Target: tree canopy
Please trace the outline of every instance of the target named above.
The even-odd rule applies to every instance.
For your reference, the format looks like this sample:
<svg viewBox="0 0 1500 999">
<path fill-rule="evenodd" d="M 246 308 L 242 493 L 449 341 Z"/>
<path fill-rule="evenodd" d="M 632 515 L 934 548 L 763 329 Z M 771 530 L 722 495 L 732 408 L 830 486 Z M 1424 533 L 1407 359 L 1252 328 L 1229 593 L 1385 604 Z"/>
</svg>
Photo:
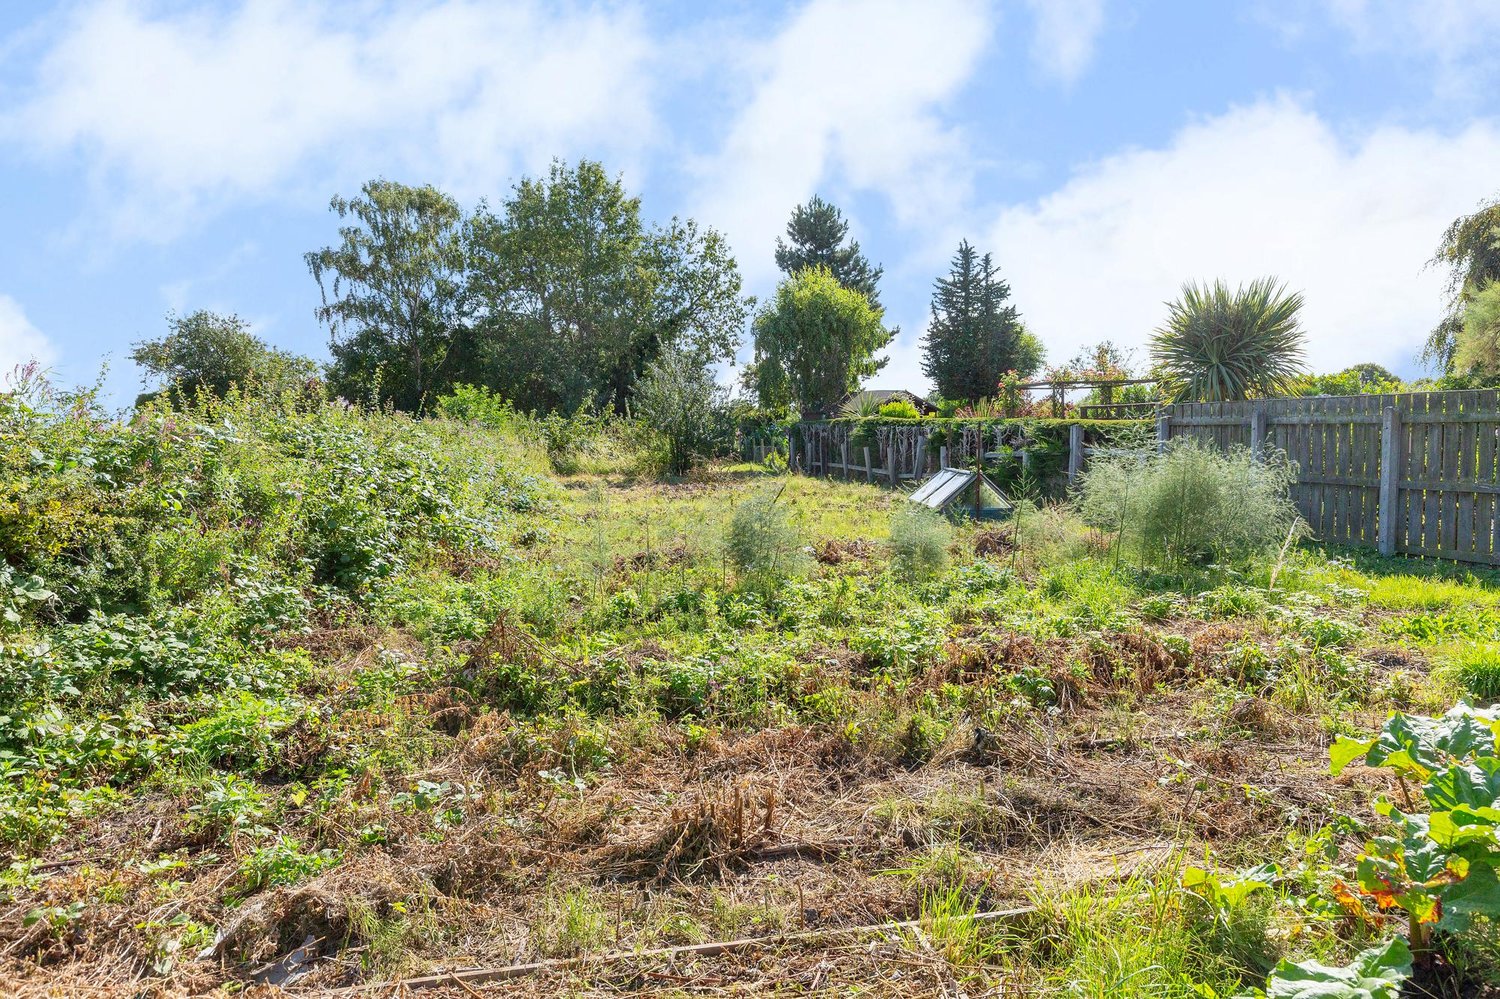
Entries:
<svg viewBox="0 0 1500 999">
<path fill-rule="evenodd" d="M 849 224 L 837 207 L 815 195 L 805 204 L 794 208 L 786 230 L 787 240 L 777 239 L 775 257 L 777 265 L 789 277 L 808 267 L 825 267 L 841 285 L 865 296 L 872 308 L 881 309 L 877 286 L 884 269 L 872 265 L 863 254 L 857 241 L 847 240 Z"/>
<path fill-rule="evenodd" d="M 795 406 L 806 416 L 826 415 L 865 378 L 879 371 L 888 359 L 875 356 L 891 342 L 892 334 L 883 325 L 883 313 L 862 294 L 843 286 L 826 267 L 809 267 L 780 283 L 772 301 L 762 308 L 754 322 L 755 355 L 753 371 L 762 407 L 775 411 Z"/>
<path fill-rule="evenodd" d="M 999 381 L 1008 370 L 1028 377 L 1040 365 L 1040 357 L 1019 319 L 1015 305 L 1008 304 L 1010 285 L 1000 278 L 990 253 L 982 255 L 965 239 L 954 255 L 949 276 L 936 280 L 931 303 L 931 320 L 922 342 L 922 368 L 943 398 L 970 401 L 994 395 Z"/>
<path fill-rule="evenodd" d="M 574 166 L 555 161 L 544 178 L 523 178 L 495 209 L 483 202 L 467 217 L 454 200 L 436 189 L 372 180 L 355 199 L 333 198 L 332 210 L 352 222 L 340 229 L 340 243 L 305 255 L 324 297 L 317 316 L 330 327 L 336 390 L 418 411 L 460 382 L 486 386 L 524 409 L 573 412 L 584 406 L 623 409 L 646 367 L 666 350 L 683 350 L 704 364 L 733 357 L 754 302 L 743 295 L 737 265 L 720 233 L 674 217 L 665 226 L 647 226 L 637 200 L 598 163 L 585 160 Z"/>
<path fill-rule="evenodd" d="M 130 358 L 144 370 L 143 386 L 156 382 L 155 389 L 144 398 L 171 387 L 188 394 L 203 390 L 222 396 L 233 386 L 274 395 L 289 389 L 296 389 L 317 376 L 318 368 L 314 360 L 273 348 L 251 333 L 247 322 L 236 315 L 223 315 L 200 309 L 183 316 L 168 314 L 166 336 L 135 342 Z"/>
<path fill-rule="evenodd" d="M 1473 371 L 1487 377 L 1500 376 L 1500 281 L 1491 281 L 1476 291 L 1466 303 L 1462 316 L 1462 324 L 1457 336 L 1453 360 L 1454 367 L 1464 371 Z"/>
<path fill-rule="evenodd" d="M 464 324 L 464 251 L 462 212 L 453 198 L 430 186 L 414 187 L 380 179 L 365 183 L 358 198 L 333 197 L 329 208 L 350 223 L 339 229 L 340 243 L 304 255 L 308 266 L 323 297 L 316 316 L 329 327 L 333 359 L 329 376 L 334 389 L 354 397 L 387 399 L 402 409 L 420 410 L 451 384 L 455 373 L 448 361 Z"/>
<path fill-rule="evenodd" d="M 482 204 L 469 225 L 471 248 L 470 291 L 475 310 L 476 355 L 471 379 L 488 385 L 525 408 L 572 411 L 583 405 L 624 407 L 640 374 L 666 349 L 685 351 L 704 363 L 733 356 L 752 303 L 742 295 L 738 268 L 720 234 L 674 218 L 666 227 L 648 229 L 641 217 L 640 204 L 596 162 L 584 161 L 574 168 L 555 161 L 546 179 L 523 179 L 497 213 Z"/>
<path fill-rule="evenodd" d="M 1446 268 L 1448 272 L 1446 290 L 1448 297 L 1445 314 L 1429 336 L 1423 350 L 1423 360 L 1434 367 L 1450 373 L 1457 366 L 1455 357 L 1464 325 L 1464 314 L 1471 301 L 1489 284 L 1500 280 L 1500 197 L 1481 204 L 1475 212 L 1457 219 L 1445 230 L 1438 249 L 1428 265 Z"/>
</svg>

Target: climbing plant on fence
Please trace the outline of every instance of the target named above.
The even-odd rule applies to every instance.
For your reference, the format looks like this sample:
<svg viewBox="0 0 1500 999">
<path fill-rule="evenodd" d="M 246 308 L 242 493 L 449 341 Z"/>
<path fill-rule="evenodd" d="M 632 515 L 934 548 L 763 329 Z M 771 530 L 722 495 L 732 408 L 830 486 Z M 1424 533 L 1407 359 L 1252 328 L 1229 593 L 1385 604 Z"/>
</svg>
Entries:
<svg viewBox="0 0 1500 999">
<path fill-rule="evenodd" d="M 1029 489 L 1056 496 L 1064 491 L 1069 442 L 1075 427 L 1081 428 L 1084 441 L 1091 447 L 1120 445 L 1150 430 L 1150 421 L 1116 421 L 1028 418 L 964 419 L 925 418 L 916 420 L 869 417 L 800 422 L 789 430 L 790 443 L 801 471 L 852 478 L 863 476 L 888 482 L 894 460 L 895 480 L 920 478 L 937 469 L 945 453 L 950 466 L 972 467 L 978 461 L 1002 489 L 1015 489 L 1025 479 Z M 870 468 L 865 467 L 864 449 L 870 448 Z"/>
</svg>

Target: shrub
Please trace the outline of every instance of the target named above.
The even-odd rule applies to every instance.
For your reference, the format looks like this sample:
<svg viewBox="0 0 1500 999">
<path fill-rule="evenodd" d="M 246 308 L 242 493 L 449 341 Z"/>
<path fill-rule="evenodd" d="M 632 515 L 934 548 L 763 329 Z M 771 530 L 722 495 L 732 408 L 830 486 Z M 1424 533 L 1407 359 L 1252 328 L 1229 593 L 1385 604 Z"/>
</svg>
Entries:
<svg viewBox="0 0 1500 999">
<path fill-rule="evenodd" d="M 696 461 L 712 456 L 719 448 L 726 426 L 732 435 L 733 428 L 721 416 L 726 407 L 724 390 L 716 383 L 713 373 L 698 360 L 680 351 L 669 351 L 653 362 L 637 385 L 633 399 L 634 413 L 661 441 L 665 471 L 677 475 L 687 472 Z"/>
<path fill-rule="evenodd" d="M 1051 503 L 1040 506 L 1025 500 L 1016 503 L 1012 518 L 1014 543 L 1020 554 L 1036 564 L 1053 564 L 1079 558 L 1087 551 L 1087 530 L 1070 507 L 1062 503 Z"/>
<path fill-rule="evenodd" d="M 881 404 L 878 400 L 878 396 L 868 392 L 861 391 L 853 394 L 844 401 L 839 411 L 839 416 L 850 419 L 866 419 L 876 417 L 880 412 Z"/>
<path fill-rule="evenodd" d="M 777 505 L 782 491 L 763 492 L 746 500 L 735 509 L 725 537 L 726 554 L 745 585 L 752 589 L 769 589 L 790 578 L 805 575 L 810 568 L 811 560 L 795 527 L 791 522 L 785 507 Z"/>
<path fill-rule="evenodd" d="M 1270 277 L 1259 279 L 1232 292 L 1220 281 L 1211 285 L 1185 284 L 1180 298 L 1169 305 L 1168 321 L 1154 333 L 1151 344 L 1152 360 L 1165 388 L 1178 400 L 1234 400 L 1283 394 L 1301 371 L 1305 337 L 1298 318 L 1303 302 L 1301 293 L 1289 293 L 1283 284 Z"/>
<path fill-rule="evenodd" d="M 1226 455 L 1186 438 L 1161 454 L 1140 450 L 1096 460 L 1085 474 L 1079 504 L 1085 523 L 1100 529 L 1119 532 L 1119 543 L 1150 565 L 1177 568 L 1214 563 L 1244 563 L 1283 544 L 1288 537 L 1306 530 L 1287 493 L 1293 476 L 1285 460 L 1258 461 L 1243 449 Z"/>
<path fill-rule="evenodd" d="M 200 309 L 186 316 L 168 315 L 169 333 L 160 339 L 135 342 L 130 358 L 160 384 L 157 391 L 172 390 L 188 398 L 201 389 L 221 396 L 235 386 L 248 392 L 275 397 L 287 391 L 305 390 L 317 384 L 318 366 L 313 360 L 272 348 L 250 332 L 250 324 L 236 315 L 223 316 Z"/>
<path fill-rule="evenodd" d="M 878 417 L 885 419 L 898 419 L 915 420 L 920 419 L 920 414 L 913 403 L 904 399 L 895 399 L 881 405 L 878 410 Z"/>
<path fill-rule="evenodd" d="M 919 505 L 908 503 L 894 513 L 890 523 L 890 544 L 893 566 L 900 575 L 917 580 L 930 578 L 942 572 L 948 565 L 948 549 L 953 537 L 952 527 L 940 513 Z"/>
</svg>

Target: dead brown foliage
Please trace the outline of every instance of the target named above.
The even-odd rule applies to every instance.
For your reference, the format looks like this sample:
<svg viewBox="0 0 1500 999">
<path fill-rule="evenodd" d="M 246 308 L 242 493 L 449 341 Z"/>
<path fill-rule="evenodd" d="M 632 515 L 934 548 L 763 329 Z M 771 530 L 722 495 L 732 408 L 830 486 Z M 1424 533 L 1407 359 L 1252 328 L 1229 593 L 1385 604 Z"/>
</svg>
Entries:
<svg viewBox="0 0 1500 999">
<path fill-rule="evenodd" d="M 814 558 L 821 564 L 834 566 L 853 561 L 866 561 L 878 552 L 878 547 L 874 542 L 864 538 L 843 539 L 832 537 L 825 537 L 816 542 L 813 549 Z"/>
</svg>

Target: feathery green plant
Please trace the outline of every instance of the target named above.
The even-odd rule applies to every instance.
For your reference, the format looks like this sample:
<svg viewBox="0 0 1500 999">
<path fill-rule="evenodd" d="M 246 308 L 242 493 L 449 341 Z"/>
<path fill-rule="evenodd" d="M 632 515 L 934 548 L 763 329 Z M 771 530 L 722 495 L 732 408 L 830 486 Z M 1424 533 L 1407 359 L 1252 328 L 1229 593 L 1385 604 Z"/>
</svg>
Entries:
<svg viewBox="0 0 1500 999">
<path fill-rule="evenodd" d="M 931 578 L 947 568 L 949 561 L 948 549 L 953 537 L 952 525 L 941 514 L 928 508 L 908 503 L 891 515 L 890 542 L 893 566 L 899 575 L 909 579 L 920 580 Z"/>
</svg>

